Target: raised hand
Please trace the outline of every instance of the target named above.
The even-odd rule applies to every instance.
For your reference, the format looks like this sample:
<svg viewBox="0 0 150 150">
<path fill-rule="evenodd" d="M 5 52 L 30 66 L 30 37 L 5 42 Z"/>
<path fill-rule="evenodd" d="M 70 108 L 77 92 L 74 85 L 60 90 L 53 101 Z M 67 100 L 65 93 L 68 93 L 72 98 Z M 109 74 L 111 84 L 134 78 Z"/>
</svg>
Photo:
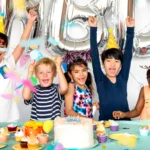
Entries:
<svg viewBox="0 0 150 150">
<path fill-rule="evenodd" d="M 126 19 L 126 26 L 129 27 L 134 27 L 135 25 L 135 19 L 132 18 L 128 16 Z"/>
<path fill-rule="evenodd" d="M 29 65 L 28 70 L 28 75 L 29 77 L 33 75 L 34 73 L 34 68 L 36 63 L 35 59 L 34 62 Z"/>
<path fill-rule="evenodd" d="M 61 66 L 63 60 L 62 59 L 60 56 L 56 56 L 56 58 L 54 59 L 56 66 L 59 66 L 57 67 Z"/>
<path fill-rule="evenodd" d="M 93 27 L 97 27 L 97 18 L 92 16 L 91 15 L 88 19 L 88 22 L 89 26 Z"/>
<path fill-rule="evenodd" d="M 30 9 L 29 12 L 28 14 L 27 12 L 27 16 L 28 20 L 35 21 L 37 18 L 37 13 L 34 9 Z"/>
</svg>

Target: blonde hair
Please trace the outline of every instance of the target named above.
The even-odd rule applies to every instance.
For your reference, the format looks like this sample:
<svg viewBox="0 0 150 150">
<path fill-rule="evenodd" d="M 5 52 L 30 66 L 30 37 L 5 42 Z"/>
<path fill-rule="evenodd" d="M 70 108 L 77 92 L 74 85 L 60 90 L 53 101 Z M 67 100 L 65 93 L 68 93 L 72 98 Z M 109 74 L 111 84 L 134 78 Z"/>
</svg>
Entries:
<svg viewBox="0 0 150 150">
<path fill-rule="evenodd" d="M 56 73 L 56 67 L 55 63 L 52 59 L 48 58 L 43 58 L 39 60 L 36 64 L 34 68 L 35 72 L 36 73 L 37 73 L 38 67 L 38 66 L 42 64 L 49 65 L 51 66 L 53 72 Z"/>
</svg>

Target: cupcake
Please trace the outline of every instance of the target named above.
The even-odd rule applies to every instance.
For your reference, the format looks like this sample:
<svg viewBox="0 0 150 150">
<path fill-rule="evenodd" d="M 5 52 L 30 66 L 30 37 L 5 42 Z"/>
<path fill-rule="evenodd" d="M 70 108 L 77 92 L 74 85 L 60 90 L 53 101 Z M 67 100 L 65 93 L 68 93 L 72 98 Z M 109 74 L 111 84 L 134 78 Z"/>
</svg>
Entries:
<svg viewBox="0 0 150 150">
<path fill-rule="evenodd" d="M 30 120 L 30 121 L 25 123 L 24 126 L 24 130 L 25 136 L 29 136 L 32 135 L 37 136 L 39 134 L 43 133 L 43 123 L 41 122 L 37 122 Z"/>
<path fill-rule="evenodd" d="M 48 143 L 49 135 L 47 134 L 39 134 L 38 133 L 37 138 L 40 144 L 44 144 Z"/>
<path fill-rule="evenodd" d="M 99 143 L 103 143 L 107 142 L 107 135 L 106 134 L 102 135 L 101 134 L 97 134 L 97 139 Z"/>
<path fill-rule="evenodd" d="M 11 132 L 15 132 L 17 129 L 17 125 L 15 124 L 9 124 L 7 127 L 8 131 Z"/>
<path fill-rule="evenodd" d="M 97 127 L 96 131 L 98 135 L 104 135 L 106 131 L 104 125 L 103 124 L 99 122 L 98 124 L 97 122 Z"/>
<path fill-rule="evenodd" d="M 22 137 L 20 143 L 21 148 L 28 148 L 28 139 L 26 137 Z"/>
<path fill-rule="evenodd" d="M 28 138 L 28 150 L 34 150 L 39 148 L 39 142 L 35 136 L 34 135 L 29 137 Z"/>
<path fill-rule="evenodd" d="M 7 142 L 8 137 L 6 132 L 5 132 L 4 128 L 1 128 L 0 131 L 0 142 Z"/>
<path fill-rule="evenodd" d="M 93 130 L 96 130 L 97 128 L 97 122 L 95 120 L 93 123 Z"/>
<path fill-rule="evenodd" d="M 144 128 L 140 128 L 140 135 L 143 136 L 148 136 L 149 134 L 149 127 L 142 127 Z"/>
<path fill-rule="evenodd" d="M 22 130 L 18 130 L 15 134 L 15 139 L 17 142 L 21 141 L 21 140 L 24 135 L 23 131 Z"/>
<path fill-rule="evenodd" d="M 114 122 L 111 123 L 110 128 L 111 131 L 118 131 L 119 127 L 119 124 L 118 123 L 114 121 Z"/>
</svg>

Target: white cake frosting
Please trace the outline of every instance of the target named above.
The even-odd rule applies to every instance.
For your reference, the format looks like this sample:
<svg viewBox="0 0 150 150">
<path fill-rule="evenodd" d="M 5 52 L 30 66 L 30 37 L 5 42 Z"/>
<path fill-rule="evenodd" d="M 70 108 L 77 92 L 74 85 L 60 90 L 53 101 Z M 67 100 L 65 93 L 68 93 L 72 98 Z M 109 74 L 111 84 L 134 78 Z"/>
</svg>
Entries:
<svg viewBox="0 0 150 150">
<path fill-rule="evenodd" d="M 69 121 L 64 118 L 56 118 L 54 121 L 54 141 L 58 142 L 62 144 L 64 148 L 87 148 L 94 145 L 93 131 L 93 127 L 92 120 L 87 118 L 83 118 L 73 117 L 76 119 L 71 121 L 69 118 Z"/>
</svg>

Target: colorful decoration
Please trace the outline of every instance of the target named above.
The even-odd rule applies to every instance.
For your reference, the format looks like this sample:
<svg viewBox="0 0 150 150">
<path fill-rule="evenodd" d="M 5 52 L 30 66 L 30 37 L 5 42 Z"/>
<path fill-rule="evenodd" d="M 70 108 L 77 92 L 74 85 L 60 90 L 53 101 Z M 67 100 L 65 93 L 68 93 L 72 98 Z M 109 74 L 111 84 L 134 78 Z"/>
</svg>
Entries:
<svg viewBox="0 0 150 150">
<path fill-rule="evenodd" d="M 21 82 L 25 85 L 23 86 L 27 86 L 31 91 L 36 92 L 36 90 L 34 86 L 32 84 L 30 80 L 24 80 Z"/>
<path fill-rule="evenodd" d="M 49 133 L 51 130 L 53 126 L 53 122 L 50 120 L 48 120 L 44 122 L 43 125 L 43 129 L 45 133 Z"/>
<path fill-rule="evenodd" d="M 36 60 L 37 63 L 41 58 L 43 58 L 44 57 L 42 53 L 36 49 L 34 49 L 34 50 L 30 52 L 30 56 L 31 60 Z"/>
<path fill-rule="evenodd" d="M 63 58 L 64 62 L 68 63 L 67 64 L 73 61 L 74 60 L 78 57 L 79 57 L 83 59 L 88 62 L 89 61 L 91 61 L 90 52 L 89 51 L 85 51 L 75 52 L 68 51 L 64 54 Z"/>
<path fill-rule="evenodd" d="M 33 38 L 35 39 L 25 40 L 20 42 L 20 45 L 27 48 L 33 45 L 38 45 L 36 46 L 40 45 L 44 43 L 44 39 L 42 38 Z"/>
<path fill-rule="evenodd" d="M 55 46 L 58 46 L 56 45 L 60 44 L 51 37 L 48 39 L 48 42 Z"/>
<path fill-rule="evenodd" d="M 37 81 L 38 82 L 36 78 L 33 76 L 32 77 L 31 75 L 30 80 L 33 86 L 37 85 Z"/>
<path fill-rule="evenodd" d="M 63 61 L 62 65 L 64 72 L 67 72 L 67 63 L 64 63 Z"/>
<path fill-rule="evenodd" d="M 0 96 L 6 99 L 11 100 L 12 100 L 13 96 L 13 94 L 1 94 Z"/>
<path fill-rule="evenodd" d="M 28 55 L 26 55 L 22 54 L 19 60 L 20 64 L 20 67 L 22 67 L 30 60 L 30 56 Z"/>
</svg>

